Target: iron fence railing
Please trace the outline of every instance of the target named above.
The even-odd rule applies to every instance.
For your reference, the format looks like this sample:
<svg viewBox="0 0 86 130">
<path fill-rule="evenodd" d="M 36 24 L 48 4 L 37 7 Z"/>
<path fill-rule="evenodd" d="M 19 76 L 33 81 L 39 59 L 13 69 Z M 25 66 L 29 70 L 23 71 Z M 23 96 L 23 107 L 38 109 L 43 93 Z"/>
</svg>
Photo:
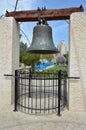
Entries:
<svg viewBox="0 0 86 130">
<path fill-rule="evenodd" d="M 61 71 L 55 72 L 51 72 L 53 73 L 47 72 L 35 72 L 28 70 L 16 70 L 15 73 L 15 75 L 11 74 L 4 74 L 4 76 L 11 76 L 15 78 L 15 96 L 14 111 L 16 111 L 20 110 L 24 112 L 26 112 L 32 114 L 40 114 L 53 113 L 53 112 L 57 113 L 58 116 L 60 116 L 61 108 L 64 108 L 67 104 L 68 96 L 67 83 L 69 79 L 73 79 L 76 80 L 81 78 L 79 77 L 68 77 L 67 73 L 60 70 Z"/>
<path fill-rule="evenodd" d="M 21 70 L 16 70 L 15 73 L 15 107 L 14 111 L 20 110 L 21 111 L 32 114 L 47 114 L 55 112 L 56 113 L 60 116 L 60 111 L 61 107 L 65 106 L 67 102 L 67 85 L 66 73 L 62 73 L 60 70 L 58 73 L 50 73 L 40 72 L 36 72 Z"/>
</svg>

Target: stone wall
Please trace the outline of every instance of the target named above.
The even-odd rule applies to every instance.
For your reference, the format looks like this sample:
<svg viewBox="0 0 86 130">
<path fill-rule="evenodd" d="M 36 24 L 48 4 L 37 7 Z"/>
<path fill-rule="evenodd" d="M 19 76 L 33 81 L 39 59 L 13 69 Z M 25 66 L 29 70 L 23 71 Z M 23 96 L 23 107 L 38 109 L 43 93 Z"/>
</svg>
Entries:
<svg viewBox="0 0 86 130">
<path fill-rule="evenodd" d="M 69 54 L 69 76 L 72 77 L 80 77 L 80 79 L 70 79 L 69 82 L 69 110 L 72 110 L 77 112 L 78 111 L 86 111 L 86 13 L 82 13 L 84 12 L 80 13 L 73 13 L 70 18 L 70 36 L 69 43 L 70 41 Z"/>
<path fill-rule="evenodd" d="M 15 19 L 11 17 L 9 18 L 0 18 L 0 106 L 2 106 L 6 104 L 12 104 L 14 101 L 14 78 L 12 77 L 5 77 L 4 74 L 13 74 L 14 76 L 15 69 L 18 69 L 19 67 L 19 27 L 15 20 L 13 20 Z"/>
</svg>

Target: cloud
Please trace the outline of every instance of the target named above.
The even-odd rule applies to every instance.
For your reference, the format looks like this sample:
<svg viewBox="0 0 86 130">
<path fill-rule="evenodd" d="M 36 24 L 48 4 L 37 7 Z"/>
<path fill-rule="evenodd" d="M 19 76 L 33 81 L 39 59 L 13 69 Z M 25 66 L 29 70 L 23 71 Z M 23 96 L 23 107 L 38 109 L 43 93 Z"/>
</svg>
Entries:
<svg viewBox="0 0 86 130">
<path fill-rule="evenodd" d="M 21 10 L 26 9 L 24 10 L 29 10 L 34 8 L 35 6 L 36 8 L 37 0 L 22 0 L 20 1 L 19 1 L 18 5 L 18 9 Z"/>
<path fill-rule="evenodd" d="M 14 10 L 15 1 L 13 0 L 4 0 L 0 1 L 0 15 L 5 14 L 6 10 L 10 11 L 13 10 Z"/>
<path fill-rule="evenodd" d="M 38 6 L 38 2 L 39 4 L 41 3 L 37 1 L 39 0 L 20 0 L 18 1 L 17 10 L 25 10 L 36 9 Z M 15 6 L 16 2 L 16 0 L 4 0 L 0 1 L 0 14 L 5 14 L 5 13 L 7 9 L 10 13 L 10 11 L 14 11 Z"/>
</svg>

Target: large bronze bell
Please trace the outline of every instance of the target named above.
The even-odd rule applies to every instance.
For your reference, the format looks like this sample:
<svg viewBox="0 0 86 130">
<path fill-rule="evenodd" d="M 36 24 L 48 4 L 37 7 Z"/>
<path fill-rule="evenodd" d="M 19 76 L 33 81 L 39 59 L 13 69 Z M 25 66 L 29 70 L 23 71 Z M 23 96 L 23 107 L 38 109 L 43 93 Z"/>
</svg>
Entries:
<svg viewBox="0 0 86 130">
<path fill-rule="evenodd" d="M 32 53 L 43 54 L 49 54 L 58 53 L 58 51 L 56 47 L 54 45 L 52 38 L 52 28 L 48 25 L 46 21 L 42 21 L 44 20 L 43 19 L 39 20 L 38 24 L 34 27 L 33 32 L 33 37 L 31 45 L 28 49 L 28 52 Z"/>
</svg>

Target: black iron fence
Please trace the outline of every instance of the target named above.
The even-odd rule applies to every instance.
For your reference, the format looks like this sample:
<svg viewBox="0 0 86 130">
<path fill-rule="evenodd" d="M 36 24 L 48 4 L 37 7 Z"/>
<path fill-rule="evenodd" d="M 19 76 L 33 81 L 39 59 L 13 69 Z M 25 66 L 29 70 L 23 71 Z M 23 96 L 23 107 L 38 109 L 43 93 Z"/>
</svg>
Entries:
<svg viewBox="0 0 86 130">
<path fill-rule="evenodd" d="M 55 73 L 36 72 L 31 71 L 20 70 L 16 70 L 15 73 L 15 107 L 14 111 L 20 110 L 21 111 L 32 114 L 44 114 L 57 113 L 60 117 L 60 109 L 64 107 L 67 103 L 67 77 L 66 79 L 67 74 L 60 71 Z"/>
</svg>

